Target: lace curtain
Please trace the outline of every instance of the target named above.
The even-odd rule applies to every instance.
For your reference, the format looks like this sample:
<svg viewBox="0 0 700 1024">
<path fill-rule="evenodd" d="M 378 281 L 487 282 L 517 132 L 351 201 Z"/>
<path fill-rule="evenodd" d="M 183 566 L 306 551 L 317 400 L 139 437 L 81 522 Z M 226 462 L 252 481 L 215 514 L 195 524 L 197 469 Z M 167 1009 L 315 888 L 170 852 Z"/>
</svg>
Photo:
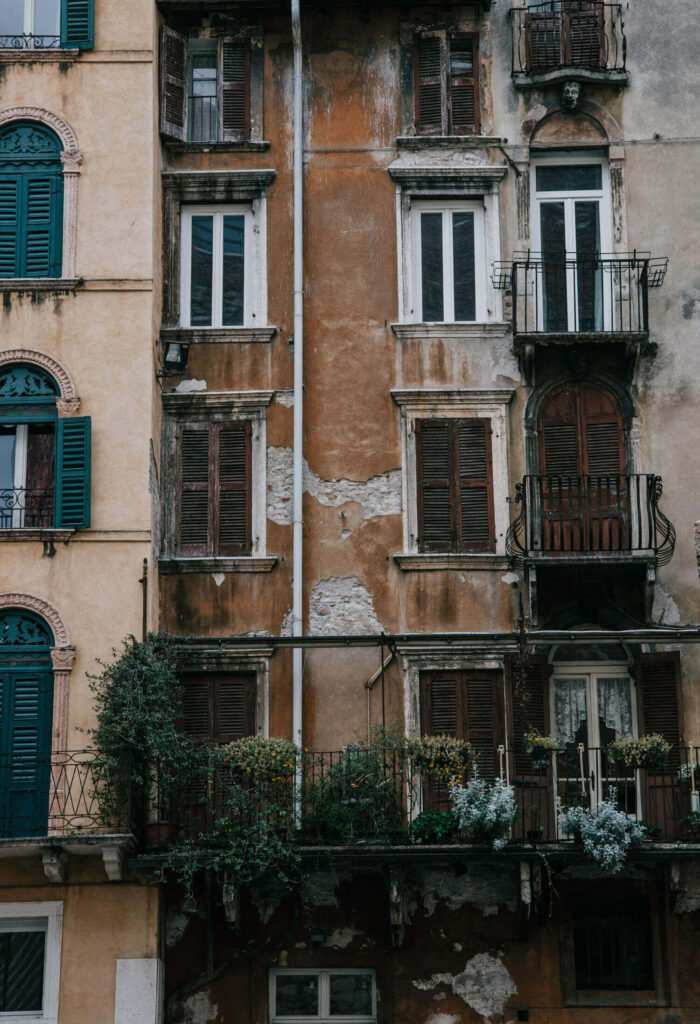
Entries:
<svg viewBox="0 0 700 1024">
<path fill-rule="evenodd" d="M 586 685 L 586 678 L 555 679 L 554 688 L 554 731 L 556 736 L 562 744 L 574 744 L 577 740 L 577 732 L 587 718 Z"/>
<path fill-rule="evenodd" d="M 597 682 L 598 693 L 599 717 L 609 728 L 614 730 L 616 738 L 633 735 L 629 679 L 625 678 L 599 678 Z"/>
</svg>

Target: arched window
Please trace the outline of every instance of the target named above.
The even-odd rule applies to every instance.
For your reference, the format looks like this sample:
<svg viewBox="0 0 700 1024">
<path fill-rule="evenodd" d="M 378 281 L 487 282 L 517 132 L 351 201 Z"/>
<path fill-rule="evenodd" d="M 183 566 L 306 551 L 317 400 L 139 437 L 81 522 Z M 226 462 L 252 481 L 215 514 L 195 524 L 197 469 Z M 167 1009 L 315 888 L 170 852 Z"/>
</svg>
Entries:
<svg viewBox="0 0 700 1024">
<path fill-rule="evenodd" d="M 62 145 L 57 135 L 47 127 L 38 123 L 13 122 L 0 129 L 0 278 L 61 278 L 62 269 L 63 203 L 63 170 L 61 161 Z"/>
<path fill-rule="evenodd" d="M 47 624 L 40 617 L 22 609 L 3 609 L 0 613 L 0 836 L 46 835 L 47 829 L 53 707 L 53 676 L 50 652 L 55 640 Z"/>
<path fill-rule="evenodd" d="M 53 377 L 39 366 L 10 364 L 0 368 L 0 530 L 15 529 L 79 528 L 88 526 L 90 521 L 90 419 L 86 417 L 58 418 L 56 401 L 60 390 Z"/>
</svg>

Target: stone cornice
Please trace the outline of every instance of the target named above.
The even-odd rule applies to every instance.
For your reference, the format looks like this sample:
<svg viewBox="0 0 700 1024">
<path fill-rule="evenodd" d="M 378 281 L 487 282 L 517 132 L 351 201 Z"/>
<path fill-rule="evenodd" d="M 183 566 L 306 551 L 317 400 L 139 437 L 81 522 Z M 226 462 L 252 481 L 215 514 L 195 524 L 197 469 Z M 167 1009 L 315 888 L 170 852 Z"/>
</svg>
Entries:
<svg viewBox="0 0 700 1024">
<path fill-rule="evenodd" d="M 515 394 L 515 389 L 500 388 L 496 389 L 432 389 L 392 389 L 390 393 L 395 403 L 400 406 L 462 405 L 466 406 L 483 405 L 508 405 Z"/>
<path fill-rule="evenodd" d="M 268 406 L 271 402 L 275 395 L 275 391 L 221 392 L 215 392 L 199 391 L 201 392 L 179 393 L 174 392 L 163 395 L 163 407 L 166 412 L 181 414 L 185 412 L 190 412 L 221 409 L 235 411 L 251 411 Z"/>
<path fill-rule="evenodd" d="M 510 330 L 511 324 L 504 322 L 491 323 L 395 323 L 390 325 L 393 332 L 400 341 L 413 340 L 430 340 L 434 339 L 449 340 L 469 340 L 495 336 L 505 337 Z"/>
<path fill-rule="evenodd" d="M 210 200 L 214 201 L 229 200 L 250 201 L 264 194 L 276 175 L 275 169 L 256 169 L 252 170 L 200 171 L 164 171 L 161 176 L 164 189 L 176 194 L 181 201 L 194 200 Z"/>
<path fill-rule="evenodd" d="M 278 331 L 277 326 L 262 326 L 256 327 L 198 328 L 162 327 L 160 333 L 161 343 L 198 344 L 247 343 L 269 343 Z"/>
<path fill-rule="evenodd" d="M 158 570 L 161 575 L 200 574 L 256 573 L 272 571 L 278 560 L 276 556 L 265 557 L 255 556 L 239 556 L 241 557 L 187 558 L 169 558 L 161 559 L 158 564 Z"/>
<path fill-rule="evenodd" d="M 440 191 L 457 192 L 468 195 L 483 194 L 493 190 L 508 171 L 507 165 L 468 164 L 442 165 L 430 163 L 421 164 L 402 159 L 389 166 L 388 171 L 391 178 L 405 190 L 421 192 L 433 192 Z"/>
</svg>

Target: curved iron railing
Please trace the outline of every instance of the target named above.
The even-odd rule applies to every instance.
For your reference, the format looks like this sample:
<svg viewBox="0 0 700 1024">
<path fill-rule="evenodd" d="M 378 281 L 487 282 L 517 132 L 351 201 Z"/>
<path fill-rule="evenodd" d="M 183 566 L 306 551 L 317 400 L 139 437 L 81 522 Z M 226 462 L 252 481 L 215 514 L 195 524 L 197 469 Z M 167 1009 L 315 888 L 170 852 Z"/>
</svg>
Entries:
<svg viewBox="0 0 700 1024">
<path fill-rule="evenodd" d="M 507 553 L 515 563 L 522 564 L 528 559 L 546 557 L 562 557 L 652 554 L 659 566 L 667 564 L 673 556 L 676 537 L 675 529 L 659 507 L 662 490 L 662 478 L 653 474 L 561 475 L 527 475 L 516 487 L 514 502 L 520 505 L 520 511 L 509 527 L 506 538 Z"/>
<path fill-rule="evenodd" d="M 567 69 L 622 75 L 626 68 L 626 41 L 621 3 L 605 3 L 600 0 L 545 0 L 539 3 L 512 7 L 511 12 L 513 32 L 512 75 L 516 78 L 536 76 Z"/>
<path fill-rule="evenodd" d="M 3 488 L 0 492 L 0 529 L 19 528 L 49 528 L 53 526 L 55 502 L 53 489 Z"/>
<path fill-rule="evenodd" d="M 4 35 L 0 35 L 0 49 L 5 50 L 58 49 L 61 45 L 61 40 L 60 36 L 51 36 L 20 33 L 18 34 Z"/>
</svg>

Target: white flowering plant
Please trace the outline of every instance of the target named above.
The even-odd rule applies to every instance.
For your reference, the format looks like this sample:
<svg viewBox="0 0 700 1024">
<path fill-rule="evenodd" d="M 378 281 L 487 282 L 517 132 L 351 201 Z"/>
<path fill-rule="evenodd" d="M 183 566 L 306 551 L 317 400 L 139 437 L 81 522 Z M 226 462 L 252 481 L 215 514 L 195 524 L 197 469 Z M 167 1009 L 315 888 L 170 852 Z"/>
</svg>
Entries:
<svg viewBox="0 0 700 1024">
<path fill-rule="evenodd" d="M 644 826 L 617 808 L 615 791 L 611 788 L 607 799 L 602 799 L 594 810 L 578 806 L 563 808 L 559 805 L 559 828 L 561 832 L 570 834 L 581 841 L 586 855 L 604 869 L 614 874 L 620 871 L 631 846 L 641 844 L 647 835 Z"/>
<path fill-rule="evenodd" d="M 450 786 L 450 794 L 458 825 L 464 839 L 474 842 L 490 841 L 495 851 L 501 849 L 506 845 L 508 832 L 517 812 L 514 789 L 501 778 L 496 779 L 493 784 L 479 777 L 477 768 L 474 766 L 472 778 L 465 784 L 453 781 Z"/>
</svg>

